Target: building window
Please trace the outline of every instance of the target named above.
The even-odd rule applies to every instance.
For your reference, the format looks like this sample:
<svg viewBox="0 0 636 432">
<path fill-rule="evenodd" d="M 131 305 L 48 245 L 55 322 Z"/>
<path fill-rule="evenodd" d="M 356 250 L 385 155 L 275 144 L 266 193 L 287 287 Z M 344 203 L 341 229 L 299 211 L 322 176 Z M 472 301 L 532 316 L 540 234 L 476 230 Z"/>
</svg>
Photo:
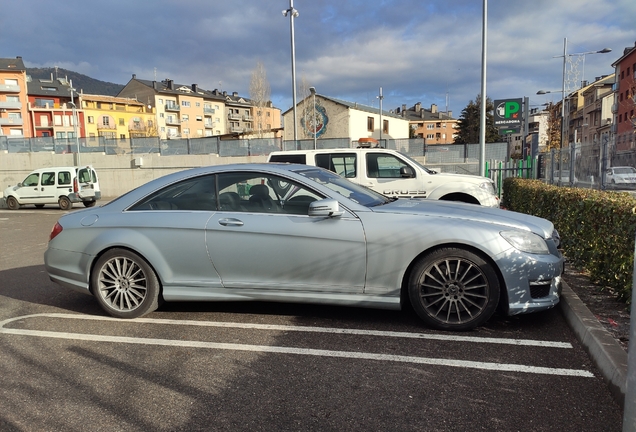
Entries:
<svg viewBox="0 0 636 432">
<path fill-rule="evenodd" d="M 94 124 L 94 117 L 92 116 L 88 116 L 87 119 L 88 123 L 90 124 Z"/>
<path fill-rule="evenodd" d="M 158 101 L 159 104 L 162 105 L 163 105 L 164 102 L 162 98 L 159 98 Z"/>
<path fill-rule="evenodd" d="M 368 117 L 367 120 L 367 127 L 368 131 L 373 132 L 374 130 L 374 118 L 372 117 Z"/>
<path fill-rule="evenodd" d="M 119 118 L 119 125 L 121 126 L 125 126 L 125 119 L 123 118 Z"/>
<path fill-rule="evenodd" d="M 190 107 L 191 105 L 190 101 L 182 101 L 181 104 L 184 107 Z"/>
<path fill-rule="evenodd" d="M 427 134 L 426 137 L 428 139 L 432 139 L 434 138 L 434 134 Z"/>
<path fill-rule="evenodd" d="M 5 79 L 5 84 L 8 85 L 17 86 L 18 84 L 18 80 L 16 79 Z"/>
<path fill-rule="evenodd" d="M 110 123 L 109 119 L 110 120 L 108 116 L 103 116 L 102 118 L 102 122 L 103 126 L 109 127 Z"/>
<path fill-rule="evenodd" d="M 35 106 L 38 107 L 43 107 L 50 108 L 54 107 L 54 100 L 50 99 L 36 98 L 35 101 Z"/>
<path fill-rule="evenodd" d="M 389 132 L 389 121 L 387 120 L 383 120 L 383 133 L 388 134 Z"/>
<path fill-rule="evenodd" d="M 120 139 L 121 141 L 125 141 L 126 139 L 126 138 L 125 134 L 120 134 Z"/>
<path fill-rule="evenodd" d="M 202 116 L 196 116 L 196 121 L 202 121 Z"/>
<path fill-rule="evenodd" d="M 434 124 L 430 123 L 432 124 L 427 124 L 427 129 L 434 129 Z"/>
<path fill-rule="evenodd" d="M 200 102 L 196 102 L 195 105 L 196 107 L 200 107 Z"/>
<path fill-rule="evenodd" d="M 182 121 L 185 122 L 189 121 L 189 115 L 185 114 L 183 115 L 182 116 Z"/>
</svg>

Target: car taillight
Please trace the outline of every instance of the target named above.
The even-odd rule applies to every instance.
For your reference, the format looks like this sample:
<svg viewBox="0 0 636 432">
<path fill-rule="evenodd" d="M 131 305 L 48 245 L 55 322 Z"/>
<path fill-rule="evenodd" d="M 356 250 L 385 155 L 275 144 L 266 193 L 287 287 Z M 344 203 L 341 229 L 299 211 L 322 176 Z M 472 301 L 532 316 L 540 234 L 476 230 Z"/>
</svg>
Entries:
<svg viewBox="0 0 636 432">
<path fill-rule="evenodd" d="M 74 180 L 73 185 L 73 190 L 76 194 L 78 191 L 78 183 L 77 176 Z"/>
<path fill-rule="evenodd" d="M 52 229 L 49 237 L 49 241 L 50 241 L 56 237 L 56 236 L 62 232 L 63 228 L 59 223 L 60 222 L 57 222 Z"/>
</svg>

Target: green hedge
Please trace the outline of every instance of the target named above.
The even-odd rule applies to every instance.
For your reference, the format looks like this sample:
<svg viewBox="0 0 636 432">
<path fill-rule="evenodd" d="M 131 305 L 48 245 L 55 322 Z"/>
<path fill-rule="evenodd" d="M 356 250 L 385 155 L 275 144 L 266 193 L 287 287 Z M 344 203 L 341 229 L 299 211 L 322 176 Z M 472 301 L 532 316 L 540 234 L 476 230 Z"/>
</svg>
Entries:
<svg viewBox="0 0 636 432">
<path fill-rule="evenodd" d="M 537 180 L 509 178 L 504 181 L 502 206 L 510 210 L 542 217 L 553 222 L 561 237 L 561 242 L 564 253 L 570 263 L 576 268 L 586 270 L 594 283 L 613 288 L 623 300 L 630 301 L 633 280 L 634 246 L 636 231 L 636 199 L 627 193 L 606 192 L 594 190 L 552 186 Z"/>
</svg>

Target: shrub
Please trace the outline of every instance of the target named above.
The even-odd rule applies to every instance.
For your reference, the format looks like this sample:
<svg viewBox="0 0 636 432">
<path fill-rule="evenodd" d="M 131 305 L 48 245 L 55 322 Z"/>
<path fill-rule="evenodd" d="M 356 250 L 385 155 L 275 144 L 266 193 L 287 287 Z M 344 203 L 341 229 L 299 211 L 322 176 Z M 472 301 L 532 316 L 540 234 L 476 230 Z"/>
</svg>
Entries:
<svg viewBox="0 0 636 432">
<path fill-rule="evenodd" d="M 630 301 L 633 281 L 636 227 L 636 199 L 626 193 L 621 193 L 553 186 L 545 184 L 541 181 L 515 178 L 509 178 L 504 181 L 502 206 L 510 210 L 542 217 L 553 222 L 561 237 L 561 246 L 567 259 L 574 267 L 587 271 L 594 283 L 613 288 L 624 301 Z"/>
</svg>

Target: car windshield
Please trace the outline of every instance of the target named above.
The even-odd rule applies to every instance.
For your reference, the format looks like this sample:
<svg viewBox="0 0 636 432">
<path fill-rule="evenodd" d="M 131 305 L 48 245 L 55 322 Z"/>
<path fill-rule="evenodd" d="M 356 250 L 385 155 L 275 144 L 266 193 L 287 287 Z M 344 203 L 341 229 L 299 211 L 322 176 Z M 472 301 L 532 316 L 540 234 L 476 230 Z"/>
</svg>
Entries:
<svg viewBox="0 0 636 432">
<path fill-rule="evenodd" d="M 321 169 L 302 169 L 294 171 L 332 190 L 361 205 L 368 207 L 372 207 L 385 204 L 394 200 L 394 199 L 376 192 L 363 186 L 358 185 L 330 171 Z"/>
</svg>

